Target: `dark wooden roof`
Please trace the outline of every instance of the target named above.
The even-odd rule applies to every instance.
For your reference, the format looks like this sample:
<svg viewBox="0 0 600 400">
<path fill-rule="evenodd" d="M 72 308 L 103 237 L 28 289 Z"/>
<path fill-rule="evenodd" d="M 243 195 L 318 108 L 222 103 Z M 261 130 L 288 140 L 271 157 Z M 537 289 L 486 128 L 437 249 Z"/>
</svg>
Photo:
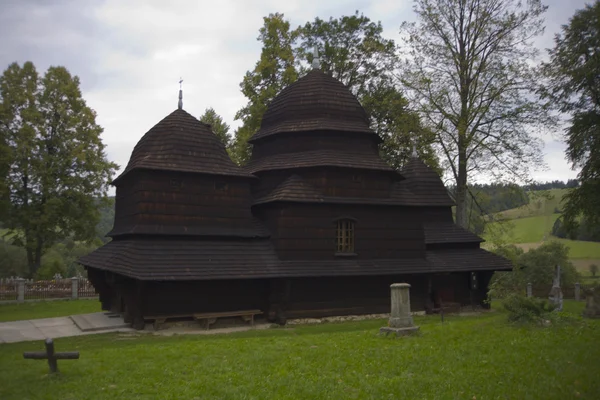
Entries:
<svg viewBox="0 0 600 400">
<path fill-rule="evenodd" d="M 304 76 L 284 89 L 273 99 L 263 117 L 260 129 L 251 138 L 248 142 L 252 143 L 258 140 L 278 133 L 293 132 L 332 130 L 350 132 L 362 132 L 370 134 L 380 139 L 369 125 L 369 117 L 356 98 L 344 84 L 318 69 L 314 69 Z"/>
<path fill-rule="evenodd" d="M 115 179 L 114 183 L 131 171 L 138 168 L 160 170 L 251 177 L 251 175 L 244 171 L 231 160 L 226 151 L 225 147 L 215 134 L 211 131 L 209 125 L 203 123 L 185 111 L 177 109 L 155 125 L 143 136 L 134 148 L 129 162 L 122 174 Z"/>
<path fill-rule="evenodd" d="M 443 184 L 439 175 L 431 168 L 425 164 L 422 160 L 417 157 L 412 157 L 400 174 L 407 179 L 396 183 L 396 196 L 403 196 L 402 192 L 406 190 L 410 192 L 425 206 L 455 206 L 454 202 L 450 197 L 447 190 Z"/>
<path fill-rule="evenodd" d="M 481 249 L 427 250 L 425 258 L 406 259 L 336 260 L 317 260 L 281 261 L 277 258 L 274 248 L 268 240 L 206 241 L 198 240 L 134 239 L 111 242 L 79 260 L 85 266 L 109 271 L 143 280 L 200 280 L 299 277 L 344 276 L 412 274 L 435 272 L 450 272 L 488 270 L 512 270 L 510 261 Z"/>
<path fill-rule="evenodd" d="M 135 238 L 112 241 L 79 260 L 82 265 L 110 271 L 142 280 L 182 280 L 241 279 L 262 276 L 274 276 L 279 261 L 271 242 L 263 239 L 251 240 L 196 240 L 153 238 Z"/>
<path fill-rule="evenodd" d="M 240 219 L 235 226 L 225 226 L 207 225 L 197 226 L 175 225 L 143 225 L 125 226 L 125 229 L 115 230 L 114 228 L 105 236 L 112 237 L 126 235 L 158 235 L 181 236 L 225 237 L 252 238 L 265 238 L 270 237 L 270 233 L 267 229 L 256 217 L 245 219 Z"/>
<path fill-rule="evenodd" d="M 451 222 L 433 222 L 429 223 L 425 223 L 424 228 L 425 240 L 426 244 L 435 244 L 466 243 L 480 243 L 485 241 L 483 239 L 469 231 Z"/>
<path fill-rule="evenodd" d="M 257 159 L 249 162 L 244 168 L 247 173 L 256 173 L 268 170 L 278 170 L 299 168 L 328 166 L 350 168 L 384 171 L 395 173 L 397 172 L 392 168 L 375 153 L 355 152 L 336 150 L 323 150 L 317 150 L 292 153 L 284 153 Z"/>
</svg>

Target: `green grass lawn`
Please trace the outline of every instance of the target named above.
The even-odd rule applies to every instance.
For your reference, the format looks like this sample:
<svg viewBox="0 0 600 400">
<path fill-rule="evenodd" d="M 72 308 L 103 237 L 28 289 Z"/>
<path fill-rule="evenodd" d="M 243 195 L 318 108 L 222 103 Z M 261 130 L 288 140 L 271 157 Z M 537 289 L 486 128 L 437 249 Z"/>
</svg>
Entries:
<svg viewBox="0 0 600 400">
<path fill-rule="evenodd" d="M 50 301 L 28 302 L 12 304 L 0 304 L 0 322 L 34 319 L 56 317 L 97 312 L 101 311 L 100 302 L 96 299 L 90 299 L 88 300 L 64 300 Z"/>
<path fill-rule="evenodd" d="M 386 321 L 376 320 L 254 331 L 224 335 L 196 336 L 187 335 L 169 337 L 146 335 L 108 334 L 56 339 L 57 351 L 80 351 L 81 359 L 59 361 L 60 376 L 48 376 L 46 362 L 23 359 L 22 352 L 42 350 L 42 342 L 34 342 L 0 345 L 0 398 L 5 399 L 346 399 L 600 399 L 600 345 L 600 320 L 586 320 L 585 324 L 545 328 L 512 326 L 505 322 L 506 315 L 498 312 L 474 317 L 448 317 L 442 326 L 439 316 L 416 317 L 415 322 L 421 326 L 421 336 L 403 338 L 377 337 L 378 330 Z M 582 310 L 580 303 L 568 307 Z"/>
</svg>

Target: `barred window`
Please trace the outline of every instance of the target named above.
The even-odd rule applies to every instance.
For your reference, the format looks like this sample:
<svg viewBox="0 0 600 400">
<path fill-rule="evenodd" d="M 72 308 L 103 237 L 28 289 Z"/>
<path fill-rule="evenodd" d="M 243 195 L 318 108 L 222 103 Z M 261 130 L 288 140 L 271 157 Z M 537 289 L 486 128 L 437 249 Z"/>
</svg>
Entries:
<svg viewBox="0 0 600 400">
<path fill-rule="evenodd" d="M 337 253 L 354 253 L 354 221 L 347 219 L 337 220 Z"/>
</svg>

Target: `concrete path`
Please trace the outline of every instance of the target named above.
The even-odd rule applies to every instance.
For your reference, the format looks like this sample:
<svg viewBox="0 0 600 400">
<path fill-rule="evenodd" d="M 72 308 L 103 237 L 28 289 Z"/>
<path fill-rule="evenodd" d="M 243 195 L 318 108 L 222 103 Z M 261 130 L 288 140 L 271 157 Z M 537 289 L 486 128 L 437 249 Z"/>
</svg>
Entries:
<svg viewBox="0 0 600 400">
<path fill-rule="evenodd" d="M 27 341 L 43 340 L 47 338 L 55 338 L 76 336 L 88 334 L 111 332 L 128 332 L 134 330 L 127 327 L 122 318 L 114 316 L 108 313 L 99 312 L 101 313 L 85 314 L 68 317 L 62 317 L 28 320 L 5 322 L 0 323 L 0 343 L 11 343 Z"/>
</svg>

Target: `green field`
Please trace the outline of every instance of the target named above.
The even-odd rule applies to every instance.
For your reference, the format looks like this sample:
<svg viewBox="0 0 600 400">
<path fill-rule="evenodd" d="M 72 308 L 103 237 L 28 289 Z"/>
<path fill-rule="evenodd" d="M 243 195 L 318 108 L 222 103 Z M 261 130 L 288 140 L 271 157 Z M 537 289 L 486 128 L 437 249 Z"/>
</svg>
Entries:
<svg viewBox="0 0 600 400">
<path fill-rule="evenodd" d="M 146 334 L 106 334 L 56 339 L 57 351 L 80 351 L 81 359 L 59 361 L 60 376 L 48 376 L 46 362 L 22 359 L 22 352 L 42 350 L 41 341 L 0 345 L 1 399 L 371 399 L 600 399 L 600 346 L 595 345 L 600 339 L 600 320 L 588 320 L 574 325 L 554 326 L 549 328 L 512 326 L 506 323 L 506 315 L 498 311 L 471 317 L 448 316 L 443 325 L 438 316 L 414 317 L 421 330 L 421 336 L 403 338 L 379 337 L 376 332 L 388 321 L 374 320 L 212 335 L 157 336 Z M 566 307 L 581 312 L 582 302 Z"/>
<path fill-rule="evenodd" d="M 600 242 L 577 241 L 557 238 L 551 235 L 552 227 L 561 214 L 554 213 L 560 206 L 563 196 L 567 193 L 567 189 L 552 189 L 546 191 L 530 192 L 530 204 L 502 212 L 495 215 L 499 222 L 494 222 L 487 225 L 483 237 L 489 242 L 483 247 L 490 248 L 495 243 L 512 243 L 526 250 L 537 247 L 549 240 L 557 240 L 568 246 L 570 250 L 570 258 L 574 261 L 581 261 L 581 265 L 578 269 L 582 271 L 586 269 L 585 264 L 589 265 L 600 258 Z"/>
<path fill-rule="evenodd" d="M 500 237 L 505 241 L 512 243 L 531 243 L 540 242 L 550 237 L 550 233 L 555 222 L 559 215 L 557 214 L 550 214 L 552 215 L 527 217 L 507 221 L 490 223 L 486 226 L 486 230 L 484 234 L 484 238 L 491 240 L 496 237 Z"/>
<path fill-rule="evenodd" d="M 568 192 L 568 189 L 549 189 L 551 190 L 537 191 L 532 191 L 528 192 L 529 198 L 529 204 L 516 208 L 500 212 L 496 215 L 503 219 L 514 219 L 525 218 L 535 216 L 555 214 L 555 210 L 560 210 L 563 196 Z"/>
<path fill-rule="evenodd" d="M 55 317 L 89 313 L 100 312 L 100 302 L 96 299 L 84 300 L 67 300 L 45 301 L 27 302 L 15 304 L 0 304 L 0 322 L 23 320 Z"/>
</svg>

